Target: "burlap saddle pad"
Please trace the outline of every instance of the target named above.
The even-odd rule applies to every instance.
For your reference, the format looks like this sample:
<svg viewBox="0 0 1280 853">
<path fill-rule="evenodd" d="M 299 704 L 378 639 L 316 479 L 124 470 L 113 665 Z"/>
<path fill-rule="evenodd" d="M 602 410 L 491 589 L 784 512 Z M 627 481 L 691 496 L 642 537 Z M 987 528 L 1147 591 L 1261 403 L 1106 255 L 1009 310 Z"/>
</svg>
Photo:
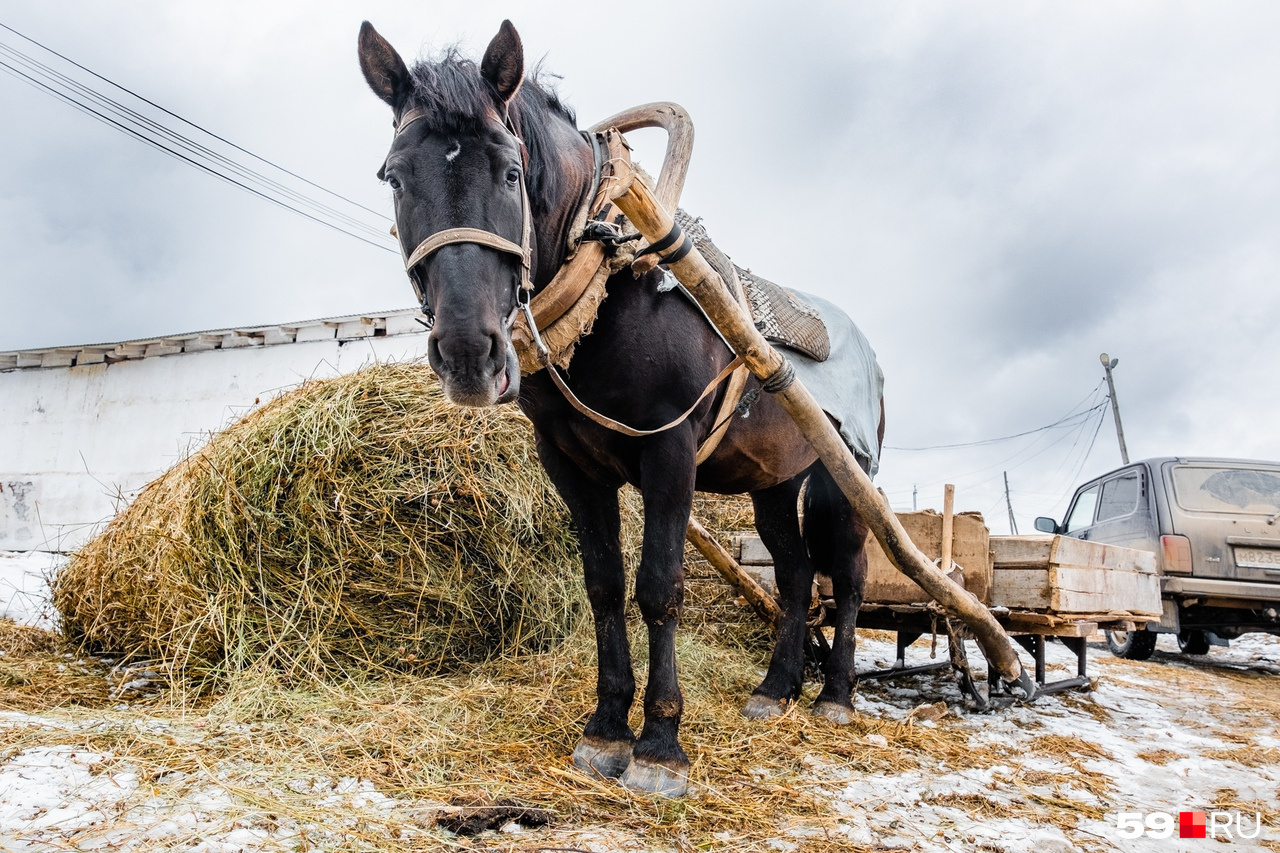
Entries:
<svg viewBox="0 0 1280 853">
<path fill-rule="evenodd" d="M 714 245 L 701 221 L 679 208 L 674 218 L 708 262 L 720 275 L 730 289 L 740 289 L 750 306 L 754 323 L 768 341 L 799 351 L 818 362 L 826 361 L 830 355 L 831 346 L 827 328 L 818 312 L 797 298 L 787 289 L 732 263 L 728 257 Z"/>
</svg>

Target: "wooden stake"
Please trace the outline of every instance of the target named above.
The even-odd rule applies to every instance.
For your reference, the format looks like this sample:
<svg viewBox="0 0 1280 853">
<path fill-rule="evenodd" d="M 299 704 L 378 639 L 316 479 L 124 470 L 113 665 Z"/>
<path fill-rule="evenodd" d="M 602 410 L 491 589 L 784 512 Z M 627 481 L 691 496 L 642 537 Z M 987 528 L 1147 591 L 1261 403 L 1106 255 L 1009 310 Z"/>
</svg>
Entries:
<svg viewBox="0 0 1280 853">
<path fill-rule="evenodd" d="M 811 393 L 796 379 L 775 396 L 797 424 L 851 504 L 860 513 L 894 564 L 948 611 L 969 626 L 987 658 L 1004 679 L 1019 686 L 1028 698 L 1034 695 L 1034 683 L 1023 669 L 1010 641 L 996 619 L 976 597 L 947 578 L 911 541 L 899 521 L 883 500 Z M 766 382 L 784 369 L 784 359 L 762 336 L 711 266 L 695 248 L 684 257 L 668 265 L 755 376 Z M 664 239 L 673 227 L 673 219 L 636 172 L 616 163 L 618 180 L 610 189 L 619 208 L 650 243 Z"/>
<path fill-rule="evenodd" d="M 940 567 L 943 573 L 949 575 L 951 570 L 953 546 L 954 512 L 954 496 L 955 486 L 947 483 L 944 488 L 944 506 L 942 524 L 941 554 Z"/>
</svg>

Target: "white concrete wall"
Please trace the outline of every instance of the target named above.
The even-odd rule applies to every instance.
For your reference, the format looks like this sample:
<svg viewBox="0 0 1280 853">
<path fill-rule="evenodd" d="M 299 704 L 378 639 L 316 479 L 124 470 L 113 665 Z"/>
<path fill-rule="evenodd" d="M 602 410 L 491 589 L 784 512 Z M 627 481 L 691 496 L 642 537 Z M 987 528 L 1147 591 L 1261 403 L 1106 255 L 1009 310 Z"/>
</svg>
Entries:
<svg viewBox="0 0 1280 853">
<path fill-rule="evenodd" d="M 16 368 L 0 372 L 0 551 L 65 551 L 77 547 L 153 478 L 167 469 L 193 445 L 260 403 L 311 378 L 347 373 L 371 362 L 404 361 L 426 353 L 426 333 L 405 333 L 338 341 L 330 328 L 328 340 L 245 346 L 169 354 L 81 366 Z M 297 341 L 304 341 L 307 335 L 299 329 Z"/>
</svg>

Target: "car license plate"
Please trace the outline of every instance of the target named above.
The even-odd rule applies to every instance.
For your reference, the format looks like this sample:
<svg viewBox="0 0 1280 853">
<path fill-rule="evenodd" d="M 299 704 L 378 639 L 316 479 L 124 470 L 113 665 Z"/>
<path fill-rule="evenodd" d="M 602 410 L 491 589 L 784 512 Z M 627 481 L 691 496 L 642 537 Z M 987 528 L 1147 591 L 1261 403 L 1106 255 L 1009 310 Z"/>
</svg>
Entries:
<svg viewBox="0 0 1280 853">
<path fill-rule="evenodd" d="M 1280 549 L 1235 547 L 1235 562 L 1238 567 L 1244 567 L 1280 570 Z"/>
</svg>

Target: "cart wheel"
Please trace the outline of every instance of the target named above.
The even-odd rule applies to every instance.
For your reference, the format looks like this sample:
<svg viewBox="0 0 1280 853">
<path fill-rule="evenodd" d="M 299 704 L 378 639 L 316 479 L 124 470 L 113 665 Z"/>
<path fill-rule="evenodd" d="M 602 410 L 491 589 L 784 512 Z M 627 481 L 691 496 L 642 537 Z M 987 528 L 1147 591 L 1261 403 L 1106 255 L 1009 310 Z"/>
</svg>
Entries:
<svg viewBox="0 0 1280 853">
<path fill-rule="evenodd" d="M 1144 630 L 1138 631 L 1106 631 L 1107 644 L 1113 655 L 1131 660 L 1147 660 L 1152 656 L 1156 644 L 1157 634 Z"/>
<path fill-rule="evenodd" d="M 1181 653 L 1189 655 L 1203 655 L 1208 654 L 1210 647 L 1210 642 L 1204 631 L 1198 630 L 1186 630 L 1178 634 L 1178 643 Z"/>
</svg>

